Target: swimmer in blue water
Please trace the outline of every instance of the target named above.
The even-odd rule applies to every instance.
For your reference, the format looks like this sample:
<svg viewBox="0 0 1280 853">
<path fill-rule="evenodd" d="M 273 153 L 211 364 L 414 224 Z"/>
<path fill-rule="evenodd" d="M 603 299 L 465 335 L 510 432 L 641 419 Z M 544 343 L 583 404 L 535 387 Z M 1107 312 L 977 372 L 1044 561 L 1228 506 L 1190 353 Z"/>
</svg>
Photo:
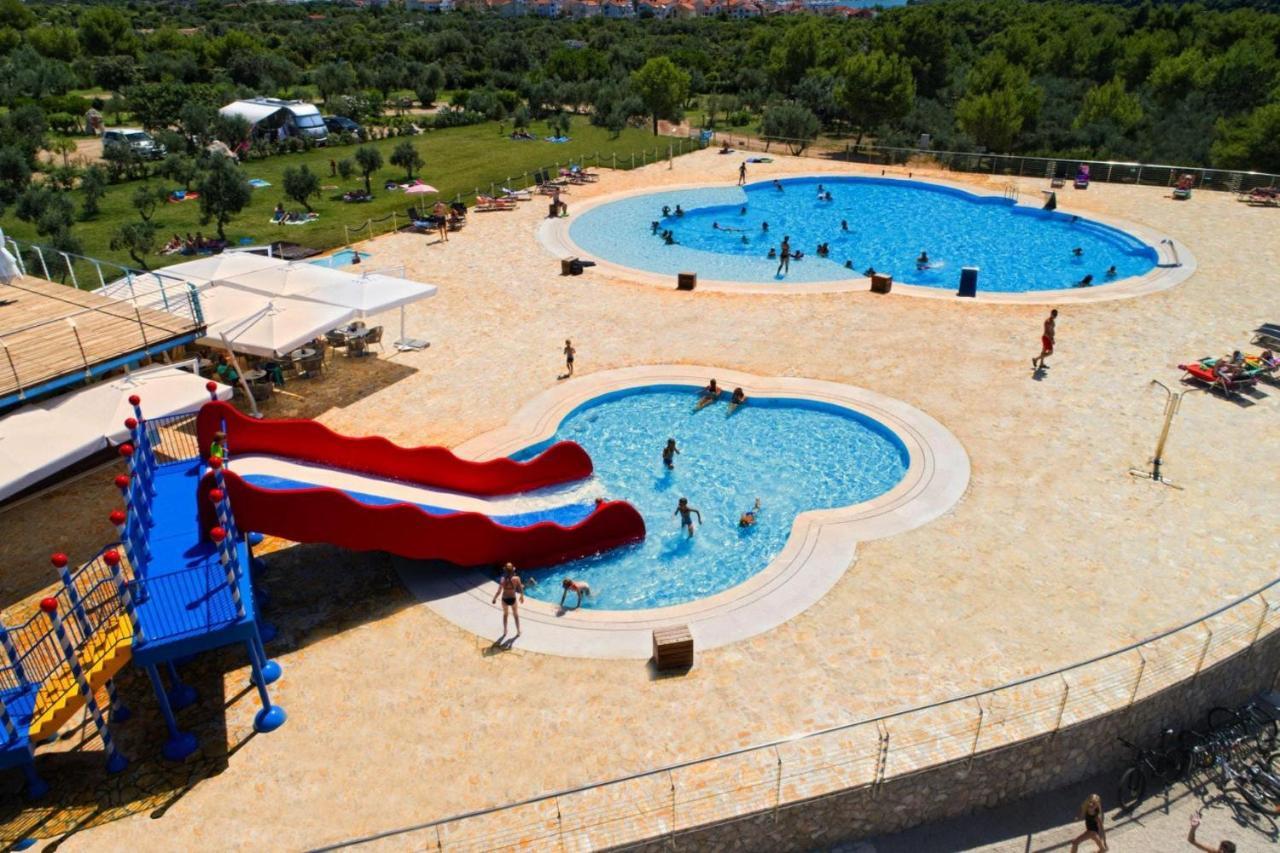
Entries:
<svg viewBox="0 0 1280 853">
<path fill-rule="evenodd" d="M 922 249 L 921 253 L 916 260 L 916 266 L 918 271 L 923 271 L 930 268 L 930 261 L 926 251 Z"/>
<path fill-rule="evenodd" d="M 659 221 L 651 221 L 651 233 L 656 235 L 658 232 L 660 224 Z"/>
<path fill-rule="evenodd" d="M 680 454 L 674 438 L 669 438 L 662 452 L 662 460 L 665 467 L 670 470 L 674 470 L 674 456 Z"/>
<path fill-rule="evenodd" d="M 683 217 L 685 213 L 682 208 L 678 203 L 675 208 L 675 215 L 678 217 Z"/>
<path fill-rule="evenodd" d="M 841 230 L 845 232 L 849 231 L 848 224 L 846 220 L 841 220 Z"/>
<path fill-rule="evenodd" d="M 681 497 L 678 502 L 678 505 L 673 515 L 679 515 L 681 519 L 681 529 L 687 529 L 687 538 L 692 538 L 695 533 L 695 527 L 691 515 L 697 515 L 697 522 L 698 526 L 702 526 L 702 520 L 700 511 L 693 507 L 689 506 L 687 498 Z"/>
<path fill-rule="evenodd" d="M 669 206 L 665 205 L 662 208 L 662 214 L 664 218 L 670 216 L 671 211 Z"/>
<path fill-rule="evenodd" d="M 1111 265 L 1108 269 L 1105 274 L 1106 278 L 1111 279 L 1115 278 L 1117 275 L 1117 269 L 1115 265 Z"/>
<path fill-rule="evenodd" d="M 757 522 L 759 514 L 762 508 L 760 498 L 757 497 L 752 508 L 740 516 L 739 523 L 739 527 L 745 529 L 754 526 Z"/>
<path fill-rule="evenodd" d="M 783 186 L 778 179 L 773 179 L 773 185 L 776 190 L 780 192 L 783 191 Z"/>
<path fill-rule="evenodd" d="M 761 228 L 762 232 L 768 232 L 769 226 L 767 221 L 762 221 Z"/>
</svg>

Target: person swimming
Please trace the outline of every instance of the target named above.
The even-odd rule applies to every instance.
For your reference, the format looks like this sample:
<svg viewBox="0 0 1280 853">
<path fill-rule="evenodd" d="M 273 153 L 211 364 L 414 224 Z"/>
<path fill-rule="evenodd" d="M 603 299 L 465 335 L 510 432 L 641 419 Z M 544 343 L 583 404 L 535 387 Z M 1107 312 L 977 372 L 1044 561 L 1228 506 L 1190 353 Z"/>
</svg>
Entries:
<svg viewBox="0 0 1280 853">
<path fill-rule="evenodd" d="M 1107 278 L 1114 278 L 1118 275 L 1116 265 L 1111 265 L 1108 269 L 1105 274 Z"/>
<path fill-rule="evenodd" d="M 865 276 L 869 277 L 873 276 L 877 274 L 873 266 L 869 266 L 864 272 Z"/>
<path fill-rule="evenodd" d="M 844 268 L 852 270 L 854 267 L 853 263 L 851 259 L 847 259 L 844 263 Z"/>
<path fill-rule="evenodd" d="M 748 240 L 747 236 L 743 235 L 741 238 L 741 243 L 745 245 L 749 244 L 749 240 Z"/>
<path fill-rule="evenodd" d="M 841 220 L 841 230 L 846 232 L 849 231 L 847 220 Z"/>
<path fill-rule="evenodd" d="M 776 190 L 780 192 L 783 191 L 783 187 L 779 180 L 775 179 L 773 181 L 773 185 Z"/>
<path fill-rule="evenodd" d="M 833 201 L 833 197 L 830 191 L 826 191 L 823 195 L 822 200 L 828 202 Z"/>
<path fill-rule="evenodd" d="M 695 410 L 699 410 L 714 403 L 719 399 L 720 391 L 716 379 L 712 378 L 709 383 L 703 390 L 695 406 Z"/>
<path fill-rule="evenodd" d="M 660 222 L 655 220 L 651 222 L 651 233 L 655 235 L 657 234 L 659 230 Z"/>
<path fill-rule="evenodd" d="M 685 213 L 682 208 L 678 203 L 675 208 L 675 216 L 679 217 L 683 217 Z"/>
<path fill-rule="evenodd" d="M 1082 257 L 1083 253 L 1082 247 L 1076 247 L 1072 249 L 1072 255 L 1077 258 Z"/>
<path fill-rule="evenodd" d="M 762 232 L 766 232 L 770 229 L 767 221 L 762 221 L 761 228 Z"/>
<path fill-rule="evenodd" d="M 714 220 L 712 226 L 713 230 L 720 230 L 720 226 L 718 222 Z"/>
<path fill-rule="evenodd" d="M 752 508 L 745 512 L 741 515 L 738 523 L 739 527 L 744 529 L 754 526 L 757 522 L 759 514 L 762 508 L 760 499 L 757 497 Z"/>
<path fill-rule="evenodd" d="M 739 215 L 746 215 L 747 211 L 747 210 L 746 206 L 742 206 L 739 211 Z"/>
<path fill-rule="evenodd" d="M 664 232 L 663 237 L 665 245 L 673 245 L 677 243 L 672 232 L 669 230 Z"/>
<path fill-rule="evenodd" d="M 777 255 L 776 247 L 770 247 L 767 254 L 767 258 L 771 260 L 776 259 Z"/>
<path fill-rule="evenodd" d="M 1091 287 L 1093 280 L 1093 274 L 1086 274 L 1081 280 L 1074 285 L 1076 287 Z"/>
<path fill-rule="evenodd" d="M 662 208 L 662 214 L 664 218 L 669 217 L 671 212 L 670 206 L 664 205 Z"/>
<path fill-rule="evenodd" d="M 678 505 L 673 515 L 679 515 L 681 519 L 681 529 L 688 529 L 688 537 L 692 538 L 695 532 L 695 528 L 691 516 L 697 514 L 699 527 L 702 523 L 700 511 L 693 507 L 689 506 L 687 497 L 681 497 L 678 501 Z"/>
<path fill-rule="evenodd" d="M 733 392 L 728 407 L 728 414 L 731 414 L 747 402 L 747 397 L 742 387 L 736 387 Z"/>
<path fill-rule="evenodd" d="M 923 271 L 929 269 L 930 265 L 930 260 L 926 251 L 922 249 L 921 253 L 916 260 L 916 266 L 918 271 Z"/>
<path fill-rule="evenodd" d="M 662 452 L 662 460 L 665 467 L 670 470 L 674 470 L 674 456 L 680 454 L 674 438 L 669 438 Z"/>
</svg>

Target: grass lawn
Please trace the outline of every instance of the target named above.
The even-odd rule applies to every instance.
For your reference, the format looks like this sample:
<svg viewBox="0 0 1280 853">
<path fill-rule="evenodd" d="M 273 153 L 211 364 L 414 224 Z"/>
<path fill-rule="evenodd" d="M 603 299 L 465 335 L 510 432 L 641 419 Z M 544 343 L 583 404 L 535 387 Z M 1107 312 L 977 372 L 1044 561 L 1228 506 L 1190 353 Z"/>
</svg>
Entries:
<svg viewBox="0 0 1280 853">
<path fill-rule="evenodd" d="M 656 146 L 664 157 L 673 139 L 653 136 L 646 130 L 628 128 L 617 139 L 580 116 L 573 121 L 570 143 L 556 144 L 543 141 L 514 141 L 500 134 L 497 122 L 372 142 L 383 153 L 384 167 L 372 175 L 374 201 L 350 205 L 341 201 L 342 192 L 364 186 L 358 174 L 348 181 L 329 177 L 329 161 L 352 157 L 356 146 L 339 146 L 245 162 L 245 176 L 269 181 L 273 186 L 253 190 L 252 203 L 226 226 L 227 237 L 235 244 L 246 238 L 256 245 L 282 239 L 325 250 L 345 244 L 343 225 L 355 228 L 370 219 L 386 218 L 393 210 L 402 215 L 410 206 L 429 207 L 436 199 L 450 200 L 459 195 L 470 202 L 476 191 L 489 193 L 491 181 L 499 188 L 509 179 L 526 187 L 525 173 L 576 163 L 610 166 L 616 153 L 618 168 L 630 168 L 633 153 L 639 166 L 642 151 L 652 163 Z M 126 253 L 110 250 L 111 234 L 119 224 L 139 218 L 130 200 L 139 182 L 128 182 L 112 186 L 101 202 L 101 213 L 95 219 L 77 223 L 73 229 L 86 255 L 135 267 Z M 269 222 L 275 205 L 282 200 L 288 210 L 300 209 L 282 191 L 284 169 L 305 164 L 321 177 L 322 186 L 330 187 L 311 203 L 320 218 L 310 224 L 282 226 Z M 412 141 L 427 164 L 414 175 L 439 189 L 441 194 L 406 196 L 403 192 L 382 190 L 385 180 L 405 181 L 404 171 L 385 163 L 394 147 L 406 138 Z M 163 243 L 175 232 L 214 234 L 214 225 L 200 225 L 199 201 L 160 205 L 153 216 Z M 17 220 L 11 209 L 0 221 L 5 233 L 21 240 L 41 242 L 32 225 Z M 148 259 L 152 268 L 190 258 L 157 255 Z M 170 188 L 167 180 L 155 177 L 150 184 Z M 375 226 L 378 234 L 389 230 L 389 222 Z M 533 132 L 546 132 L 540 125 Z"/>
</svg>

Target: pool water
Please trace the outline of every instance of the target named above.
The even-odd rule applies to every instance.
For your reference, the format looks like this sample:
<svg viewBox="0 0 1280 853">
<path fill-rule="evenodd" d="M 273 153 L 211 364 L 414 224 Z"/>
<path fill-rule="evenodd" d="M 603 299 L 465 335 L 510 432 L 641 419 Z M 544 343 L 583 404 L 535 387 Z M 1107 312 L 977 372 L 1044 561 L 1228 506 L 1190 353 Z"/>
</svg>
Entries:
<svg viewBox="0 0 1280 853">
<path fill-rule="evenodd" d="M 661 607 L 697 600 L 738 585 L 766 567 L 781 551 L 799 512 L 858 504 L 887 492 L 901 480 L 909 466 L 906 448 L 888 428 L 864 415 L 828 404 L 798 399 L 755 399 L 729 415 L 727 399 L 695 412 L 698 390 L 682 386 L 656 386 L 607 394 L 575 410 L 561 424 L 554 437 L 516 456 L 524 459 L 556 440 L 576 440 L 594 460 L 596 495 L 629 501 L 643 515 L 648 532 L 645 541 L 593 557 L 521 574 L 538 582 L 527 591 L 532 598 L 559 603 L 563 578 L 588 581 L 593 593 L 584 608 L 622 610 Z M 695 536 L 689 540 L 673 513 L 681 496 L 703 515 Z M 755 526 L 741 530 L 737 521 L 758 496 L 763 506 Z M 672 471 L 665 469 L 660 454 L 668 438 L 675 438 L 680 451 Z"/>
<path fill-rule="evenodd" d="M 739 186 L 666 191 L 610 202 L 587 210 L 570 227 L 570 237 L 584 253 L 626 266 L 669 275 L 692 270 L 705 279 L 775 284 L 831 281 L 862 276 L 868 268 L 892 275 L 897 282 L 956 290 L 962 266 L 979 267 L 979 290 L 1017 292 L 1067 289 L 1091 274 L 1093 287 L 1151 271 L 1157 260 L 1156 250 L 1121 230 L 1069 214 L 920 182 L 872 178 L 823 177 L 781 180 L 781 191 L 771 181 Z M 766 258 L 770 248 L 779 248 L 784 234 L 805 257 L 793 262 L 784 277 L 777 274 L 778 261 Z M 918 270 L 916 260 L 923 249 L 929 255 L 930 269 Z M 660 231 L 671 229 L 677 244 L 666 246 Z M 830 244 L 828 259 L 815 254 L 818 243 Z M 819 200 L 818 185 L 831 193 L 832 201 Z M 663 206 L 670 207 L 673 215 L 663 216 Z M 686 215 L 674 216 L 677 204 Z"/>
<path fill-rule="evenodd" d="M 340 268 L 353 265 L 353 261 L 358 254 L 362 263 L 373 256 L 370 253 L 360 252 L 350 249 L 343 249 L 327 257 L 310 261 L 311 264 L 335 268 Z"/>
</svg>

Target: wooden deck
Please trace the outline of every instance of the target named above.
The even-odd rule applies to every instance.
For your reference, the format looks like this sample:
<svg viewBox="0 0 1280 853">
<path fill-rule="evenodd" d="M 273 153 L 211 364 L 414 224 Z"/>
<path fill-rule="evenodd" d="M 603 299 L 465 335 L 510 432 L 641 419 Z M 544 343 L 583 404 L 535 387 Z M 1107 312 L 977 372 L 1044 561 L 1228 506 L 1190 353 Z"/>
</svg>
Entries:
<svg viewBox="0 0 1280 853">
<path fill-rule="evenodd" d="M 32 277 L 21 276 L 9 285 L 0 285 L 0 400 L 21 393 L 30 394 L 35 387 L 66 377 L 92 375 L 95 367 L 172 342 L 176 343 L 203 329 L 188 318 L 145 308 Z"/>
</svg>

